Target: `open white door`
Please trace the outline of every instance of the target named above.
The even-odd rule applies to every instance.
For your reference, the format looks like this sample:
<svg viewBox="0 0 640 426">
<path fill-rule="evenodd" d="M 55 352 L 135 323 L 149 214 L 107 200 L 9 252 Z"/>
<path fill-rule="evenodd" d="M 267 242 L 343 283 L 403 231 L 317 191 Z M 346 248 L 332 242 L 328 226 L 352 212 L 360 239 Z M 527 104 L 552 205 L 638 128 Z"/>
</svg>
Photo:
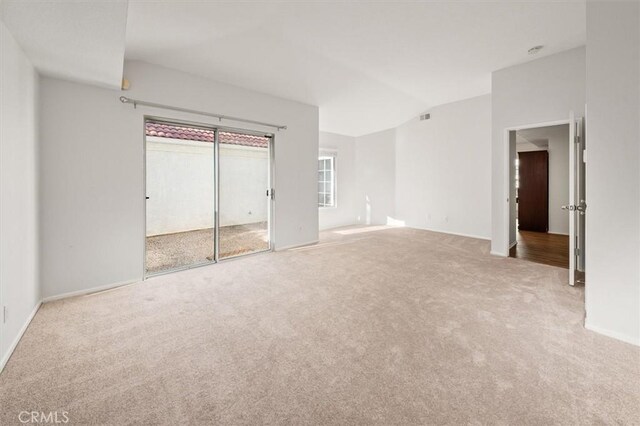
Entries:
<svg viewBox="0 0 640 426">
<path fill-rule="evenodd" d="M 570 117 L 570 122 L 569 157 L 570 161 L 569 176 L 569 204 L 561 208 L 569 211 L 569 248 L 570 252 L 569 259 L 569 284 L 573 286 L 578 281 L 582 281 L 585 268 L 584 256 L 585 250 L 585 216 L 586 210 L 585 187 L 585 173 L 584 150 L 585 145 L 584 128 L 584 119 L 575 117 L 572 111 Z"/>
<path fill-rule="evenodd" d="M 576 261 L 574 275 L 575 281 L 584 283 L 585 263 L 585 233 L 586 211 L 587 207 L 585 186 L 586 164 L 585 159 L 586 141 L 585 122 L 584 118 L 579 118 L 576 122 L 576 134 L 575 151 L 576 165 L 575 163 L 576 185 L 575 196 L 577 197 L 574 202 L 576 209 L 574 214 L 576 223 L 576 253 L 575 257 Z"/>
</svg>

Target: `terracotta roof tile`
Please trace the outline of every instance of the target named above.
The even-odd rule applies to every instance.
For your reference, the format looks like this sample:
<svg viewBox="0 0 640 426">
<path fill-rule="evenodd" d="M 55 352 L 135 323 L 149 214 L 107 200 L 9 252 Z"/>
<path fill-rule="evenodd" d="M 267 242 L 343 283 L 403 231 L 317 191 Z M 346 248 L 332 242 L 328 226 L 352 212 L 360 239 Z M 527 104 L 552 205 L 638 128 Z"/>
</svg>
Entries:
<svg viewBox="0 0 640 426">
<path fill-rule="evenodd" d="M 214 130 L 195 128 L 164 123 L 147 121 L 145 131 L 147 136 L 151 136 L 195 141 L 210 142 L 214 142 Z M 268 137 L 257 136 L 245 134 L 219 131 L 220 143 L 263 148 L 268 148 Z"/>
</svg>

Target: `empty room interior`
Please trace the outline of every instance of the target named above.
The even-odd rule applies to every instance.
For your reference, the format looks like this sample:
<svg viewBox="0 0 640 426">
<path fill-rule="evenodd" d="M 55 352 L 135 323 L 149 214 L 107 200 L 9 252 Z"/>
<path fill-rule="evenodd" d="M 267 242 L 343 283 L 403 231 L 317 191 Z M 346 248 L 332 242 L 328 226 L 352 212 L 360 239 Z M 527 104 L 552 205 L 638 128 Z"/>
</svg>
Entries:
<svg viewBox="0 0 640 426">
<path fill-rule="evenodd" d="M 41 424 L 225 424 L 640 424 L 640 2 L 631 1 L 375 1 L 296 1 L 200 2 L 161 0 L 49 1 L 0 1 L 0 307 L 0 425 Z"/>
</svg>

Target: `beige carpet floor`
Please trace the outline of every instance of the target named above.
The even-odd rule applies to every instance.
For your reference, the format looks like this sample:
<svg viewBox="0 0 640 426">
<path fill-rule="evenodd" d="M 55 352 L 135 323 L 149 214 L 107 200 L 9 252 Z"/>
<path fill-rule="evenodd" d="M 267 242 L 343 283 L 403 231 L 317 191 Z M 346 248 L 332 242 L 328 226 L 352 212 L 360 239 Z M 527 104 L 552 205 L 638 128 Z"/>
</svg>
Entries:
<svg viewBox="0 0 640 426">
<path fill-rule="evenodd" d="M 0 425 L 18 424 L 19 411 L 68 411 L 69 424 L 380 424 L 640 424 L 640 349 L 583 329 L 583 289 L 566 286 L 567 270 L 520 260 L 490 256 L 488 242 L 404 228 L 325 233 L 321 244 L 307 248 L 260 255 L 159 277 L 116 290 L 44 304 L 39 311 L 0 377 Z"/>
</svg>

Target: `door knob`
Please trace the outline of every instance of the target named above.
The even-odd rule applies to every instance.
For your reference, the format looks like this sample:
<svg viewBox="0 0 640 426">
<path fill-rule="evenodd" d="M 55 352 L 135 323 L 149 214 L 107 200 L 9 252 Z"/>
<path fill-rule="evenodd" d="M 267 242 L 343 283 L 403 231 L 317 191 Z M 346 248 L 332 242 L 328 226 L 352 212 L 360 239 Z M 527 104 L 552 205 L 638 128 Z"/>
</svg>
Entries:
<svg viewBox="0 0 640 426">
<path fill-rule="evenodd" d="M 561 206 L 561 209 L 565 210 L 574 211 L 579 211 L 583 215 L 586 210 L 587 206 L 583 199 L 579 205 L 565 205 Z"/>
<path fill-rule="evenodd" d="M 587 206 L 584 200 L 581 200 L 579 205 L 575 207 L 578 212 L 579 210 L 580 215 L 585 215 L 586 210 Z"/>
</svg>

